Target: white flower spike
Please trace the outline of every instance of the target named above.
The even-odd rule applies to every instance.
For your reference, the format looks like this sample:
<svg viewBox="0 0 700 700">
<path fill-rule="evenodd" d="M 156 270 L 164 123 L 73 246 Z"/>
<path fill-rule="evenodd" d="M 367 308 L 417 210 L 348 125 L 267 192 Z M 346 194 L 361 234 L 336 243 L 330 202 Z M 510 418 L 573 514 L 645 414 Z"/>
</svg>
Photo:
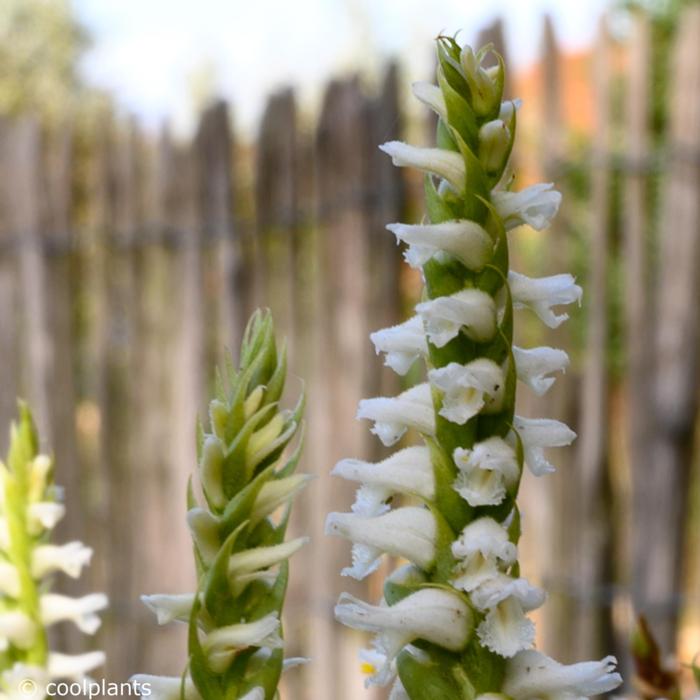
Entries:
<svg viewBox="0 0 700 700">
<path fill-rule="evenodd" d="M 560 274 L 548 277 L 538 278 L 531 278 L 510 270 L 508 277 L 514 308 L 529 308 L 550 328 L 556 328 L 569 318 L 567 313 L 556 315 L 552 310 L 552 306 L 565 305 L 580 301 L 582 296 L 582 288 L 576 284 L 573 276 L 569 274 Z"/>
<path fill-rule="evenodd" d="M 425 331 L 431 343 L 441 349 L 462 331 L 467 337 L 478 342 L 484 342 L 493 338 L 496 331 L 496 308 L 493 297 L 479 290 L 467 289 L 448 296 L 440 297 L 418 304 L 415 309 L 425 322 Z"/>
<path fill-rule="evenodd" d="M 490 236 L 479 224 L 464 219 L 433 224 L 418 224 L 412 225 L 400 223 L 389 224 L 385 227 L 396 236 L 397 242 L 405 242 L 409 246 L 404 256 L 408 264 L 414 268 L 419 268 L 430 260 L 437 253 L 446 253 L 455 257 L 468 269 L 477 271 L 483 268 L 490 260 L 493 254 L 494 244 Z"/>
<path fill-rule="evenodd" d="M 623 682 L 620 674 L 615 671 L 617 660 L 612 655 L 601 660 L 565 665 L 561 664 L 539 652 L 534 650 L 526 650 L 519 653 L 507 663 L 503 691 L 514 700 L 581 700 L 606 693 L 619 686 Z"/>
<path fill-rule="evenodd" d="M 413 428 L 426 435 L 434 435 L 435 427 L 435 420 L 431 392 L 429 383 L 424 383 L 407 390 L 395 398 L 381 397 L 361 400 L 358 407 L 357 418 L 373 420 L 375 424 L 371 432 L 378 436 L 385 446 L 390 446 L 394 444 L 401 438 L 408 428 Z"/>
<path fill-rule="evenodd" d="M 546 229 L 557 214 L 562 199 L 561 193 L 553 189 L 553 183 L 541 183 L 526 188 L 518 192 L 500 191 L 495 190 L 492 194 L 492 200 L 499 214 L 503 219 L 507 230 L 526 224 L 538 231 Z"/>
<path fill-rule="evenodd" d="M 482 411 L 496 411 L 500 408 L 504 390 L 505 380 L 502 369 L 492 361 L 484 358 L 480 358 L 465 365 L 451 363 L 442 368 L 430 370 L 428 374 L 430 382 L 444 394 L 442 407 L 438 413 L 450 421 L 462 425 Z"/>
<path fill-rule="evenodd" d="M 389 367 L 402 376 L 406 374 L 412 365 L 418 358 L 427 356 L 428 350 L 422 320 L 418 315 L 401 324 L 371 333 L 370 338 L 378 355 L 381 352 L 385 353 L 385 365 Z"/>
<path fill-rule="evenodd" d="M 514 345 L 512 349 L 518 378 L 540 396 L 544 395 L 555 382 L 555 378 L 547 376 L 558 371 L 564 372 L 569 364 L 569 356 L 562 350 L 544 346 L 529 349 L 525 349 Z"/>
<path fill-rule="evenodd" d="M 555 467 L 544 457 L 544 448 L 561 447 L 570 445 L 576 437 L 576 433 L 563 423 L 552 419 L 532 419 L 516 416 L 513 424 L 521 439 L 525 458 L 525 462 L 535 476 L 540 476 L 544 474 L 555 472 Z"/>
<path fill-rule="evenodd" d="M 471 506 L 499 505 L 506 496 L 506 492 L 517 484 L 520 473 L 518 462 L 514 449 L 500 437 L 491 437 L 481 442 L 477 443 L 471 448 L 456 448 L 453 454 L 453 459 L 459 471 L 453 487 Z"/>
</svg>

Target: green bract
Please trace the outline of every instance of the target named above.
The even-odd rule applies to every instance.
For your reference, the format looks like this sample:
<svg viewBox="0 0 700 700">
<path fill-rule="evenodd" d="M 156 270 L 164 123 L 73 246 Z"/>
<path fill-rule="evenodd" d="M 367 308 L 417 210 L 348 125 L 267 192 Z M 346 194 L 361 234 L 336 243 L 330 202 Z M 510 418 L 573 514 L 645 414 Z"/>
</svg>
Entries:
<svg viewBox="0 0 700 700">
<path fill-rule="evenodd" d="M 286 350 L 277 348 L 271 314 L 258 312 L 250 319 L 242 344 L 238 370 L 230 363 L 217 377 L 215 398 L 210 402 L 208 426 L 199 425 L 197 438 L 199 467 L 196 481 L 189 484 L 187 521 L 193 537 L 198 586 L 196 594 L 173 596 L 160 595 L 144 596 L 144 602 L 155 611 L 160 622 L 178 620 L 189 623 L 189 664 L 181 679 L 144 676 L 134 676 L 134 683 L 149 683 L 163 697 L 203 698 L 207 700 L 273 700 L 284 662 L 280 619 L 288 580 L 288 558 L 306 542 L 306 538 L 284 541 L 292 500 L 310 477 L 295 474 L 302 447 L 301 429 L 304 404 L 303 394 L 291 411 L 280 406 L 286 375 Z"/>
</svg>

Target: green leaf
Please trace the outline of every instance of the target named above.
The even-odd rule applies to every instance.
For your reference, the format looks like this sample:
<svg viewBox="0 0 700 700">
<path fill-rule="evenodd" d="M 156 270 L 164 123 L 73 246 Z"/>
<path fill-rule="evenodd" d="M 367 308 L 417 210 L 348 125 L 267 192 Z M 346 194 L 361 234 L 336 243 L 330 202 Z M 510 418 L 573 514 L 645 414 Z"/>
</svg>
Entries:
<svg viewBox="0 0 700 700">
<path fill-rule="evenodd" d="M 458 132 L 467 145 L 472 149 L 476 149 L 478 144 L 478 128 L 475 115 L 471 107 L 464 97 L 452 87 L 446 78 L 443 69 L 439 67 L 437 72 L 438 84 L 441 90 L 446 104 L 448 120 L 449 125 Z"/>
<path fill-rule="evenodd" d="M 231 589 L 229 573 L 229 562 L 233 547 L 238 537 L 247 525 L 247 521 L 240 524 L 226 539 L 219 551 L 207 574 L 204 585 L 204 605 L 207 611 L 215 622 L 217 627 L 235 623 L 239 612 L 232 603 Z"/>
<path fill-rule="evenodd" d="M 224 696 L 216 675 L 210 669 L 204 652 L 200 642 L 197 622 L 201 606 L 198 595 L 195 598 L 190 617 L 188 631 L 188 645 L 190 673 L 194 684 L 202 697 L 213 700 L 223 700 Z"/>
</svg>

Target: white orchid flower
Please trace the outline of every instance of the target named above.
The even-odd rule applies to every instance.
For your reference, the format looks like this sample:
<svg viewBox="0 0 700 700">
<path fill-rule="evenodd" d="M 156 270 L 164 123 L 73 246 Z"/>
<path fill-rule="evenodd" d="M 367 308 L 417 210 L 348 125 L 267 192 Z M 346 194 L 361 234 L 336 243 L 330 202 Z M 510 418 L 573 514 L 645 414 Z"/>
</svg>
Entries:
<svg viewBox="0 0 700 700">
<path fill-rule="evenodd" d="M 510 541 L 506 529 L 490 517 L 482 517 L 471 522 L 463 530 L 459 537 L 451 546 L 451 551 L 458 562 L 455 572 L 456 576 L 451 582 L 454 587 L 467 592 L 471 592 L 484 582 L 500 574 L 517 559 L 517 547 Z"/>
<path fill-rule="evenodd" d="M 544 457 L 544 448 L 561 447 L 570 445 L 576 437 L 576 433 L 565 424 L 553 419 L 530 419 L 515 415 L 513 425 L 519 435 L 522 442 L 525 462 L 535 476 L 540 476 L 547 473 L 555 472 L 555 467 Z"/>
<path fill-rule="evenodd" d="M 385 446 L 390 446 L 396 443 L 403 435 L 409 427 L 414 428 L 425 435 L 432 436 L 435 431 L 435 419 L 430 386 L 427 382 L 411 388 L 395 397 L 380 397 L 360 400 L 356 418 L 373 420 L 375 424 L 371 432 L 378 436 Z"/>
<path fill-rule="evenodd" d="M 431 569 L 435 558 L 436 525 L 434 516 L 427 508 L 408 506 L 374 517 L 367 517 L 352 513 L 330 513 L 327 518 L 325 530 L 326 534 L 340 536 L 353 542 L 353 566 L 343 570 L 342 574 L 361 579 L 376 569 L 379 557 L 384 553 L 403 557 L 425 569 Z"/>
<path fill-rule="evenodd" d="M 68 620 L 73 622 L 80 631 L 92 635 L 99 629 L 101 622 L 97 612 L 106 608 L 108 604 L 107 596 L 101 593 L 90 594 L 79 598 L 75 598 L 53 593 L 45 593 L 40 599 L 41 616 L 43 624 L 48 626 L 61 621 Z"/>
<path fill-rule="evenodd" d="M 568 354 L 562 350 L 545 346 L 526 349 L 514 345 L 512 348 L 518 379 L 530 387 L 539 396 L 543 396 L 555 382 L 555 378 L 547 376 L 558 371 L 564 372 L 569 364 Z"/>
<path fill-rule="evenodd" d="M 101 651 L 94 651 L 81 654 L 73 655 L 68 655 L 56 652 L 50 652 L 48 658 L 48 673 L 51 678 L 66 678 L 74 680 L 81 680 L 86 677 L 86 674 L 104 664 L 106 659 L 105 653 Z"/>
<path fill-rule="evenodd" d="M 436 85 L 423 81 L 412 83 L 412 91 L 414 96 L 421 102 L 431 109 L 446 122 L 447 120 L 447 109 L 444 97 L 441 89 Z"/>
<path fill-rule="evenodd" d="M 456 448 L 453 454 L 454 461 L 459 471 L 453 487 L 471 506 L 499 505 L 503 500 L 507 490 L 517 483 L 520 471 L 516 455 L 514 449 L 500 437 L 492 437 L 475 444 L 472 448 Z"/>
<path fill-rule="evenodd" d="M 417 304 L 416 310 L 425 323 L 426 332 L 431 343 L 439 348 L 443 347 L 462 331 L 471 339 L 482 343 L 492 338 L 496 331 L 496 307 L 493 298 L 480 290 L 466 289 L 452 295 L 437 298 Z"/>
<path fill-rule="evenodd" d="M 181 700 L 181 692 L 183 684 L 181 677 L 170 677 L 145 674 L 136 674 L 129 679 L 136 691 L 143 697 L 148 697 L 152 700 Z M 184 685 L 184 700 L 202 700 L 189 675 L 187 675 Z"/>
<path fill-rule="evenodd" d="M 382 144 L 379 148 L 391 157 L 394 165 L 401 167 L 414 167 L 425 172 L 434 174 L 445 179 L 458 191 L 462 191 L 465 185 L 466 177 L 466 169 L 463 157 L 456 152 L 438 148 L 425 148 L 413 146 L 399 141 L 393 141 Z"/>
<path fill-rule="evenodd" d="M 83 568 L 89 564 L 93 553 L 92 549 L 77 540 L 61 545 L 46 544 L 37 546 L 32 553 L 32 575 L 37 579 L 56 571 L 61 571 L 72 578 L 79 578 Z"/>
<path fill-rule="evenodd" d="M 531 278 L 511 270 L 508 275 L 508 281 L 513 301 L 514 309 L 529 308 L 550 328 L 556 328 L 569 318 L 568 314 L 556 315 L 552 310 L 553 306 L 564 305 L 580 301 L 582 296 L 582 288 L 575 284 L 575 278 L 568 273 L 539 278 Z"/>
<path fill-rule="evenodd" d="M 498 213 L 503 219 L 507 230 L 526 224 L 538 231 L 546 229 L 557 214 L 562 198 L 561 193 L 553 189 L 553 183 L 539 183 L 516 192 L 493 190 L 492 195 L 492 201 Z"/>
<path fill-rule="evenodd" d="M 229 560 L 229 574 L 235 578 L 277 565 L 289 558 L 309 542 L 309 537 L 300 537 L 293 540 L 283 542 L 277 545 L 264 546 L 243 550 L 232 555 Z"/>
<path fill-rule="evenodd" d="M 408 244 L 408 248 L 404 255 L 407 262 L 412 268 L 419 268 L 426 264 L 433 256 L 441 252 L 450 254 L 456 258 L 466 267 L 471 270 L 480 270 L 489 262 L 493 254 L 494 242 L 484 228 L 475 222 L 466 220 L 454 220 L 431 224 L 409 224 L 397 223 L 389 224 L 385 227 L 394 234 L 398 241 Z"/>
<path fill-rule="evenodd" d="M 497 411 L 500 407 L 504 391 L 505 379 L 502 369 L 493 361 L 483 358 L 479 358 L 465 365 L 452 362 L 441 368 L 430 370 L 428 376 L 431 384 L 444 393 L 443 402 L 439 413 L 449 421 L 462 425 L 480 412 Z"/>
<path fill-rule="evenodd" d="M 374 676 L 375 682 L 380 685 L 388 684 L 392 677 L 392 663 L 403 648 L 415 640 L 421 639 L 438 645 L 450 651 L 460 652 L 470 639 L 473 629 L 473 619 L 471 610 L 461 597 L 442 589 L 426 588 L 411 594 L 392 606 L 368 604 L 347 593 L 341 594 L 339 602 L 335 609 L 335 616 L 342 624 L 355 629 L 376 633 L 374 647 L 385 656 L 384 666 Z"/>
<path fill-rule="evenodd" d="M 503 691 L 514 700 L 581 700 L 606 693 L 619 686 L 623 682 L 620 674 L 615 671 L 617 663 L 615 657 L 609 656 L 599 661 L 593 661 L 564 665 L 535 650 L 526 650 L 520 652 L 507 663 Z"/>
<path fill-rule="evenodd" d="M 399 375 L 404 376 L 418 357 L 427 357 L 428 349 L 422 320 L 419 316 L 415 316 L 404 323 L 371 333 L 370 338 L 378 355 L 381 352 L 385 353 L 385 365 L 391 368 Z"/>
<path fill-rule="evenodd" d="M 540 589 L 532 586 L 523 578 L 514 579 L 500 573 L 481 584 L 478 588 L 471 593 L 471 599 L 476 608 L 487 614 L 477 629 L 477 634 L 482 644 L 495 653 L 507 658 L 514 656 L 517 652 L 531 647 L 534 641 L 535 628 L 533 623 L 524 614 L 541 606 L 545 599 L 545 593 Z"/>
<path fill-rule="evenodd" d="M 188 622 L 195 598 L 195 593 L 188 593 L 184 594 L 164 594 L 142 595 L 141 600 L 156 616 L 159 625 L 163 625 L 176 620 L 182 622 Z"/>
<path fill-rule="evenodd" d="M 0 612 L 0 651 L 5 651 L 8 647 L 10 643 L 21 649 L 28 649 L 34 643 L 36 636 L 36 624 L 23 612 L 15 610 L 11 611 Z"/>
</svg>

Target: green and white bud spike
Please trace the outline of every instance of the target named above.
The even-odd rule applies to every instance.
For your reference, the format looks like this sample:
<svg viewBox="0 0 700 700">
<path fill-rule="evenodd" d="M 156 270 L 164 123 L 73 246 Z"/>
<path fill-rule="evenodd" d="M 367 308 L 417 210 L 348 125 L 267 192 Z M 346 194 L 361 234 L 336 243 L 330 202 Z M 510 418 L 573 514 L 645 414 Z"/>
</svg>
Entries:
<svg viewBox="0 0 700 700">
<path fill-rule="evenodd" d="M 374 649 L 360 652 L 368 684 L 393 685 L 391 697 L 423 700 L 513 697 L 522 700 L 544 697 L 585 696 L 608 691 L 621 683 L 613 658 L 566 667 L 532 650 L 535 627 L 526 614 L 544 603 L 545 593 L 520 577 L 517 546 L 521 530 L 517 496 L 525 462 L 536 476 L 554 470 L 544 455 L 544 448 L 571 444 L 576 434 L 556 420 L 523 418 L 514 414 L 517 379 L 541 395 L 569 362 L 565 352 L 551 348 L 519 348 L 513 345 L 513 309 L 528 308 L 553 329 L 568 317 L 551 308 L 581 300 L 581 290 L 569 274 L 533 280 L 509 269 L 507 231 L 524 224 L 545 230 L 558 209 L 562 196 L 547 183 L 512 192 L 506 171 L 516 132 L 517 101 L 503 101 L 505 64 L 490 46 L 475 51 L 446 36 L 437 38 L 437 85 L 414 84 L 414 95 L 438 115 L 437 148 L 420 148 L 396 141 L 379 146 L 398 165 L 424 170 L 428 220 L 418 225 L 391 223 L 387 227 L 406 247 L 407 264 L 421 269 L 426 288 L 413 318 L 400 325 L 371 334 L 377 351 L 386 353 L 386 364 L 403 376 L 418 359 L 425 361 L 428 381 L 394 396 L 361 400 L 357 417 L 374 421 L 372 431 L 388 446 L 397 443 L 409 427 L 420 434 L 425 447 L 410 447 L 375 465 L 344 459 L 334 473 L 361 482 L 352 513 L 328 516 L 327 532 L 353 541 L 353 565 L 342 572 L 360 579 L 375 570 L 384 554 L 399 555 L 412 563 L 386 578 L 382 604 L 374 606 L 344 595 L 336 609 L 336 618 L 350 627 L 375 633 Z M 423 504 L 392 508 L 389 501 L 395 495 L 411 497 Z M 488 54 L 496 58 L 494 67 L 483 66 Z"/>
<path fill-rule="evenodd" d="M 303 392 L 292 411 L 280 407 L 286 376 L 286 350 L 277 346 L 270 312 L 256 312 L 249 322 L 242 344 L 238 370 L 231 361 L 217 376 L 216 395 L 209 405 L 209 427 L 197 426 L 198 468 L 195 480 L 189 484 L 187 522 L 193 538 L 198 587 L 194 594 L 142 596 L 143 602 L 155 613 L 160 624 L 177 621 L 189 624 L 188 664 L 180 679 L 139 675 L 132 677 L 134 685 L 148 683 L 158 697 L 191 700 L 273 700 L 285 662 L 281 618 L 288 577 L 288 559 L 306 543 L 307 538 L 284 541 L 292 501 L 311 477 L 295 474 L 302 448 Z"/>
<path fill-rule="evenodd" d="M 78 655 L 66 655 L 49 650 L 47 628 L 57 622 L 72 621 L 81 632 L 92 635 L 100 626 L 98 612 L 107 606 L 107 597 L 100 593 L 74 598 L 50 592 L 51 577 L 58 571 L 76 579 L 91 559 L 92 550 L 76 541 L 61 545 L 50 544 L 51 531 L 64 515 L 65 509 L 59 501 L 60 489 L 53 483 L 53 463 L 51 458 L 39 453 L 37 432 L 28 405 L 19 402 L 19 422 L 11 426 L 9 451 L 5 465 L 0 462 L 0 698 L 31 697 L 40 700 L 46 697 L 48 684 L 53 680 L 65 678 L 79 681 L 105 661 L 104 652 L 96 651 Z"/>
</svg>

